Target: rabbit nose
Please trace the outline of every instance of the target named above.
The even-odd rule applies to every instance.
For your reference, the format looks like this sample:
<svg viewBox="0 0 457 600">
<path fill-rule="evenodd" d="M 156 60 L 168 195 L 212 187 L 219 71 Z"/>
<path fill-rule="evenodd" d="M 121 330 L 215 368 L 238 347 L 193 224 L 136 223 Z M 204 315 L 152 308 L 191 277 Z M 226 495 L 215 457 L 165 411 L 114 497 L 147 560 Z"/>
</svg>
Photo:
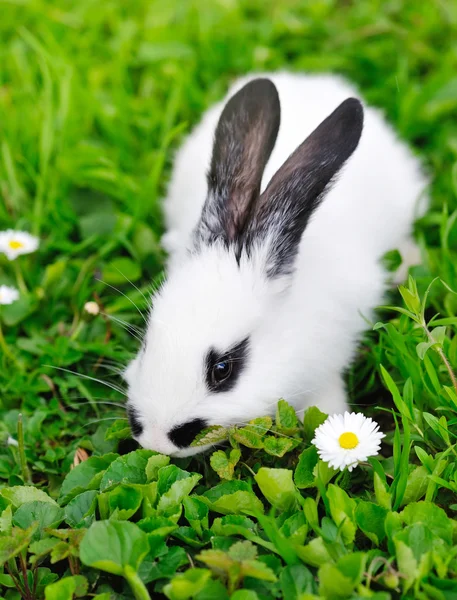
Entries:
<svg viewBox="0 0 457 600">
<path fill-rule="evenodd" d="M 188 447 L 202 430 L 208 426 L 208 423 L 202 419 L 198 418 L 177 426 L 168 432 L 168 436 L 172 443 L 179 448 L 184 448 Z"/>
</svg>

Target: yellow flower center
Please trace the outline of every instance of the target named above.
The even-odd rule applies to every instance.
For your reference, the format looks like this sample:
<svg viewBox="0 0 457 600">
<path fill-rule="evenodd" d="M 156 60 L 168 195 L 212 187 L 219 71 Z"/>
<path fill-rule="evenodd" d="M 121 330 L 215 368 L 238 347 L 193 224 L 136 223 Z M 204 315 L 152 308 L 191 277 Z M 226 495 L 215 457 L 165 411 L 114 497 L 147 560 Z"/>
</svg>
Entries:
<svg viewBox="0 0 457 600">
<path fill-rule="evenodd" d="M 24 247 L 24 245 L 22 242 L 15 240 L 11 240 L 9 243 L 9 247 L 14 250 L 16 250 Z"/>
<path fill-rule="evenodd" d="M 353 433 L 351 432 L 346 432 L 340 435 L 339 440 L 338 440 L 341 448 L 346 449 L 353 449 L 357 447 L 359 443 L 358 437 Z"/>
</svg>

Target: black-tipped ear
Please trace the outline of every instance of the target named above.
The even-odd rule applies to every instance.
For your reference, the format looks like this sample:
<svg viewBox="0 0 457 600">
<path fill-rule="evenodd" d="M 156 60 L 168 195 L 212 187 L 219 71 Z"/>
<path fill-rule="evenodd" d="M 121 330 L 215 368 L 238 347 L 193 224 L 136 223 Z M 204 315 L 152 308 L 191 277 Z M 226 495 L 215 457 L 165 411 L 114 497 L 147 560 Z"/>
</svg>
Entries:
<svg viewBox="0 0 457 600">
<path fill-rule="evenodd" d="M 326 188 L 356 148 L 359 142 L 363 127 L 363 107 L 359 100 L 349 97 L 332 114 L 323 121 L 286 161 L 273 177 L 254 208 L 253 214 L 245 238 L 245 245 L 249 248 L 255 241 L 270 236 L 272 240 L 269 255 L 267 270 L 270 277 L 286 274 L 292 270 L 301 237 L 310 218 L 322 199 Z"/>
<path fill-rule="evenodd" d="M 208 178 L 208 195 L 203 208 L 201 219 L 195 231 L 196 242 L 209 244 L 218 239 L 227 244 L 235 242 L 245 229 L 253 204 L 259 198 L 262 175 L 275 143 L 280 123 L 280 104 L 276 88 L 270 80 L 261 78 L 250 81 L 228 101 L 220 117 L 215 134 L 212 158 Z"/>
</svg>

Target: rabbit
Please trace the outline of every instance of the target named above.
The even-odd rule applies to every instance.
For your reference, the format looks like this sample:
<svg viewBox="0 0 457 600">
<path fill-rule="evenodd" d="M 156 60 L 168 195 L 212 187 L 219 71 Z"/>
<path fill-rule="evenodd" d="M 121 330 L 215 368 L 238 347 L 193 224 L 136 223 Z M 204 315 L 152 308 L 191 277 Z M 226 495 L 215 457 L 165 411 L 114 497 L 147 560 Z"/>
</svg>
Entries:
<svg viewBox="0 0 457 600">
<path fill-rule="evenodd" d="M 166 281 L 154 295 L 142 347 L 123 373 L 128 386 L 127 410 L 133 437 L 145 448 L 178 457 L 190 456 L 207 448 L 190 446 L 196 435 L 210 425 L 245 425 L 250 419 L 274 413 L 278 399 L 286 399 L 300 413 L 313 404 L 326 413 L 343 413 L 347 407 L 347 396 L 342 375 L 355 355 L 359 339 L 390 283 L 380 259 L 389 249 L 407 250 L 406 266 L 418 258 L 411 235 L 418 202 L 428 182 L 420 162 L 397 136 L 378 110 L 363 104 L 355 87 L 339 76 L 278 73 L 246 76 L 235 83 L 226 100 L 210 108 L 177 153 L 164 207 L 167 230 L 162 242 L 169 253 Z"/>
</svg>

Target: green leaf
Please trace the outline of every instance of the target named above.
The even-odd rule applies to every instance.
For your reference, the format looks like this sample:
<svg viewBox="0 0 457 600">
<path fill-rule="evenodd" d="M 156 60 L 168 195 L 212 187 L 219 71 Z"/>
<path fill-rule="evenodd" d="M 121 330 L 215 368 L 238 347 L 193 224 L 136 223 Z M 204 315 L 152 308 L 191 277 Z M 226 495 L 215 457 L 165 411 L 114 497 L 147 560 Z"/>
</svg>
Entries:
<svg viewBox="0 0 457 600">
<path fill-rule="evenodd" d="M 293 407 L 288 404 L 285 400 L 281 399 L 278 403 L 276 411 L 275 422 L 276 428 L 280 431 L 285 433 L 289 435 L 293 433 L 298 430 L 299 426 L 299 422 L 295 411 Z"/>
<path fill-rule="evenodd" d="M 243 589 L 245 590 L 238 590 L 236 591 L 230 596 L 230 600 L 259 600 L 259 597 L 255 591 L 251 590 Z"/>
<path fill-rule="evenodd" d="M 43 535 L 43 530 L 47 527 L 56 529 L 64 519 L 65 515 L 64 510 L 50 502 L 35 501 L 33 502 L 27 502 L 21 505 L 15 513 L 13 519 L 13 524 L 23 529 L 26 529 L 36 522 L 38 527 L 33 539 L 39 539 L 40 535 Z"/>
<path fill-rule="evenodd" d="M 228 515 L 221 518 L 214 519 L 211 529 L 216 536 L 228 536 L 241 535 L 244 537 L 252 537 L 255 527 L 255 523 L 250 519 L 241 515 Z"/>
<path fill-rule="evenodd" d="M 214 550 L 204 550 L 195 557 L 200 561 L 204 563 L 212 569 L 217 571 L 228 572 L 234 563 L 235 561 L 225 552 L 221 550 L 216 549 Z"/>
<path fill-rule="evenodd" d="M 157 537 L 167 538 L 173 531 L 177 529 L 178 525 L 171 520 L 165 517 L 161 516 L 153 516 L 143 519 L 138 522 L 138 526 L 147 533 L 150 533 Z"/>
<path fill-rule="evenodd" d="M 89 527 L 95 519 L 96 500 L 98 492 L 94 490 L 89 490 L 78 495 L 71 500 L 65 507 L 65 519 L 70 527 Z"/>
<path fill-rule="evenodd" d="M 201 474 L 191 474 L 186 473 L 187 477 L 183 479 L 180 479 L 172 483 L 170 488 L 164 493 L 160 497 L 157 507 L 158 511 L 165 511 L 172 507 L 179 505 L 185 497 L 189 495 L 192 490 L 201 478 Z M 160 477 L 163 470 L 170 467 L 164 467 L 159 472 L 159 479 L 158 484 L 160 485 L 161 481 Z"/>
<path fill-rule="evenodd" d="M 206 532 L 203 537 L 206 538 L 202 540 L 197 531 L 190 527 L 184 526 L 180 526 L 173 532 L 172 536 L 177 539 L 181 541 L 185 545 L 190 546 L 194 548 L 201 548 L 205 546 L 209 540 L 208 533 Z"/>
<path fill-rule="evenodd" d="M 175 465 L 169 465 L 160 469 L 158 473 L 158 477 L 157 492 L 159 497 L 166 493 L 171 487 L 175 482 L 185 479 L 189 478 L 191 474 Z"/>
<path fill-rule="evenodd" d="M 156 453 L 152 451 L 146 450 L 136 450 L 125 455 L 117 457 L 114 461 L 112 461 L 102 476 L 100 483 L 100 491 L 108 491 L 113 488 L 116 484 L 125 483 L 147 484 L 146 468 L 149 458 Z"/>
<path fill-rule="evenodd" d="M 199 433 L 190 445 L 192 447 L 197 447 L 216 444 L 226 440 L 229 435 L 229 430 L 221 426 L 216 425 L 204 429 Z"/>
<path fill-rule="evenodd" d="M 251 492 L 238 491 L 233 494 L 221 497 L 215 502 L 211 504 L 211 509 L 215 512 L 223 514 L 245 514 L 255 516 L 259 513 L 263 514 L 264 510 L 263 505 L 259 499 Z"/>
<path fill-rule="evenodd" d="M 0 317 L 3 322 L 9 327 L 14 327 L 23 321 L 37 310 L 38 306 L 37 300 L 30 296 L 22 296 L 16 301 L 9 305 L 3 305 Z"/>
<path fill-rule="evenodd" d="M 34 523 L 29 529 L 24 530 L 17 528 L 13 528 L 10 535 L 0 537 L 0 567 L 26 549 L 30 543 L 37 527 Z"/>
<path fill-rule="evenodd" d="M 253 577 L 262 580 L 272 582 L 276 582 L 277 578 L 272 569 L 268 567 L 265 563 L 258 560 L 246 560 L 242 562 L 242 572 L 243 576 Z"/>
<path fill-rule="evenodd" d="M 317 504 L 316 499 L 309 497 L 302 500 L 303 511 L 305 515 L 307 521 L 314 531 L 318 533 L 319 527 L 319 522 Z"/>
<path fill-rule="evenodd" d="M 39 560 L 46 556 L 60 543 L 59 539 L 54 537 L 50 538 L 48 537 L 35 542 L 31 543 L 29 548 L 29 552 L 33 555 L 31 559 L 31 563 L 34 564 Z"/>
<path fill-rule="evenodd" d="M 308 527 L 303 511 L 293 513 L 290 517 L 285 520 L 280 529 L 281 534 L 290 542 L 303 545 L 308 531 Z"/>
<path fill-rule="evenodd" d="M 421 342 L 416 345 L 416 350 L 418 357 L 422 360 L 424 360 L 425 355 L 430 348 L 434 346 L 436 342 L 432 341 L 428 341 L 430 342 Z"/>
<path fill-rule="evenodd" d="M 303 565 L 295 565 L 287 566 L 281 571 L 280 580 L 280 585 L 284 600 L 297 600 L 301 594 L 312 594 L 315 592 L 313 575 L 309 569 Z"/>
<path fill-rule="evenodd" d="M 127 521 L 97 521 L 89 528 L 80 546 L 80 557 L 83 564 L 90 567 L 98 569 L 117 575 L 125 575 L 128 565 L 136 572 L 149 550 L 148 536 L 135 524 Z"/>
<path fill-rule="evenodd" d="M 81 575 L 77 575 L 69 577 L 65 577 L 59 581 L 46 586 L 45 593 L 45 600 L 73 600 L 74 597 L 78 598 L 86 595 L 88 588 L 88 583 L 86 578 Z"/>
<path fill-rule="evenodd" d="M 125 419 L 120 419 L 113 422 L 107 429 L 105 433 L 105 440 L 116 440 L 129 439 L 131 436 L 131 430 L 128 423 Z"/>
<path fill-rule="evenodd" d="M 151 564 L 144 563 L 140 571 L 142 579 L 147 583 L 160 579 L 173 577 L 179 568 L 189 563 L 189 559 L 183 547 L 171 547 L 163 557 Z"/>
<path fill-rule="evenodd" d="M 298 546 L 295 550 L 302 561 L 314 567 L 318 567 L 332 562 L 332 558 L 322 538 L 323 537 L 317 537 L 304 546 Z"/>
<path fill-rule="evenodd" d="M 234 480 L 232 481 L 227 481 L 219 484 L 211 488 L 202 494 L 203 495 L 199 498 L 206 503 L 212 503 L 224 496 L 232 494 L 238 491 L 250 491 L 251 489 L 249 485 L 246 481 L 242 480 Z"/>
<path fill-rule="evenodd" d="M 285 469 L 278 469 L 261 467 L 254 478 L 263 494 L 270 504 L 282 510 L 290 510 L 296 505 L 297 499 L 297 491 L 293 482 L 293 474 L 291 470 Z"/>
<path fill-rule="evenodd" d="M 104 472 L 108 467 L 118 456 L 117 454 L 109 454 L 102 457 L 92 457 L 82 462 L 71 470 L 65 478 L 62 484 L 60 492 L 59 503 L 62 505 L 66 504 L 73 498 L 85 491 L 98 489 Z"/>
<path fill-rule="evenodd" d="M 359 502 L 355 510 L 355 518 L 358 526 L 371 541 L 378 546 L 385 536 L 384 522 L 388 512 L 386 509 L 371 502 L 359 501 Z"/>
<path fill-rule="evenodd" d="M 305 441 L 309 443 L 314 437 L 315 430 L 323 423 L 327 420 L 327 415 L 319 410 L 317 407 L 310 407 L 305 411 L 303 421 L 304 431 L 304 435 Z"/>
<path fill-rule="evenodd" d="M 208 529 L 209 524 L 208 521 L 208 515 L 209 511 L 207 505 L 197 497 L 185 497 L 183 500 L 184 514 L 191 527 L 201 536 L 203 532 L 203 530 Z"/>
<path fill-rule="evenodd" d="M 391 495 L 387 487 L 385 480 L 385 474 L 383 477 L 375 470 L 373 475 L 374 479 L 374 487 L 376 499 L 378 504 L 387 510 L 391 510 Z"/>
<path fill-rule="evenodd" d="M 134 282 L 141 278 L 141 269 L 138 263 L 127 257 L 117 257 L 107 263 L 103 269 L 101 278 L 103 282 L 112 285 L 122 285 L 128 283 L 128 280 Z"/>
<path fill-rule="evenodd" d="M 413 469 L 413 470 L 408 476 L 406 487 L 401 505 L 404 506 L 420 500 L 426 493 L 429 482 L 429 474 L 426 468 L 421 465 Z"/>
<path fill-rule="evenodd" d="M 247 426 L 242 429 L 247 430 L 258 431 L 260 435 L 264 435 L 271 429 L 273 422 L 272 418 L 268 416 L 256 418 L 249 421 Z"/>
<path fill-rule="evenodd" d="M 139 509 L 143 500 L 143 495 L 139 488 L 132 485 L 119 485 L 107 494 L 109 513 L 110 518 L 115 518 L 121 520 L 126 520 L 131 518 Z"/>
<path fill-rule="evenodd" d="M 18 508 L 23 504 L 37 501 L 51 504 L 57 506 L 57 503 L 47 494 L 44 491 L 32 486 L 15 486 L 0 490 L 0 494 L 9 501 L 14 508 Z"/>
<path fill-rule="evenodd" d="M 368 557 L 366 553 L 360 552 L 353 552 L 353 553 L 345 555 L 339 558 L 337 562 L 337 566 L 340 572 L 344 575 L 349 578 L 354 586 L 360 585 L 365 574 L 367 561 Z"/>
<path fill-rule="evenodd" d="M 276 437 L 269 435 L 264 438 L 264 451 L 273 456 L 279 457 L 283 457 L 287 453 L 291 451 L 300 444 L 301 444 L 301 440 L 295 440 L 290 438 L 280 437 Z"/>
<path fill-rule="evenodd" d="M 402 520 L 409 525 L 416 524 L 425 524 L 437 538 L 441 539 L 447 544 L 452 545 L 453 531 L 453 526 L 452 522 L 446 514 L 444 510 L 431 502 L 420 501 L 409 505 L 400 513 Z"/>
<path fill-rule="evenodd" d="M 0 513 L 0 534 L 4 534 L 9 535 L 11 534 L 12 524 L 12 509 L 10 504 Z"/>
<path fill-rule="evenodd" d="M 337 526 L 341 526 L 341 531 L 343 540 L 346 544 L 350 544 L 354 541 L 356 530 L 354 512 L 356 504 L 354 500 L 349 497 L 346 492 L 334 484 L 329 484 L 327 492 L 327 496 L 329 503 L 331 515 Z"/>
<path fill-rule="evenodd" d="M 158 476 L 159 469 L 168 465 L 170 461 L 170 457 L 161 454 L 157 454 L 149 457 L 146 467 L 146 474 L 148 482 L 157 480 Z"/>
<path fill-rule="evenodd" d="M 414 556 L 413 550 L 406 544 L 403 541 L 395 539 L 394 541 L 395 545 L 398 568 L 404 578 L 403 586 L 404 592 L 408 589 L 419 574 L 418 563 Z"/>
<path fill-rule="evenodd" d="M 352 595 L 353 590 L 355 586 L 349 577 L 345 576 L 336 566 L 329 564 L 325 564 L 319 568 L 318 574 L 319 584 L 319 593 L 322 598 L 346 598 Z"/>
<path fill-rule="evenodd" d="M 226 452 L 219 450 L 213 453 L 210 458 L 210 462 L 211 466 L 221 479 L 231 480 L 233 477 L 235 467 L 241 456 L 241 451 L 238 449 L 233 449 Z"/>
<path fill-rule="evenodd" d="M 243 427 L 245 428 L 236 429 L 232 434 L 232 438 L 237 442 L 249 448 L 254 449 L 259 449 L 263 448 L 263 442 L 264 432 L 258 429 L 254 429 L 250 427 Z"/>
<path fill-rule="evenodd" d="M 416 523 L 407 527 L 395 535 L 394 543 L 397 548 L 398 543 L 404 543 L 412 550 L 413 555 L 419 566 L 422 564 L 422 559 L 428 559 L 434 550 L 439 554 L 444 555 L 448 550 L 444 541 L 434 536 L 432 532 L 428 527 L 421 523 Z"/>
<path fill-rule="evenodd" d="M 234 560 L 240 562 L 246 560 L 255 560 L 258 554 L 256 546 L 252 542 L 248 541 L 240 541 L 233 544 L 228 551 L 228 555 Z"/>
<path fill-rule="evenodd" d="M 315 486 L 315 481 L 314 470 L 318 462 L 318 454 L 315 446 L 310 446 L 300 454 L 298 463 L 294 473 L 294 477 L 295 485 L 300 489 L 306 489 Z"/>
<path fill-rule="evenodd" d="M 181 574 L 177 574 L 163 589 L 163 593 L 171 600 L 188 600 L 195 597 L 195 595 L 202 591 L 211 577 L 211 573 L 208 569 L 192 568 Z"/>
<path fill-rule="evenodd" d="M 44 289 L 51 288 L 59 282 L 64 274 L 68 261 L 66 258 L 57 260 L 58 261 L 47 265 L 44 271 L 44 275 L 42 279 L 42 284 L 41 284 Z"/>
<path fill-rule="evenodd" d="M 418 295 L 416 290 L 411 291 L 411 290 L 402 285 L 398 288 L 407 307 L 414 315 L 419 315 L 421 310 L 420 303 L 420 299 Z"/>
</svg>

